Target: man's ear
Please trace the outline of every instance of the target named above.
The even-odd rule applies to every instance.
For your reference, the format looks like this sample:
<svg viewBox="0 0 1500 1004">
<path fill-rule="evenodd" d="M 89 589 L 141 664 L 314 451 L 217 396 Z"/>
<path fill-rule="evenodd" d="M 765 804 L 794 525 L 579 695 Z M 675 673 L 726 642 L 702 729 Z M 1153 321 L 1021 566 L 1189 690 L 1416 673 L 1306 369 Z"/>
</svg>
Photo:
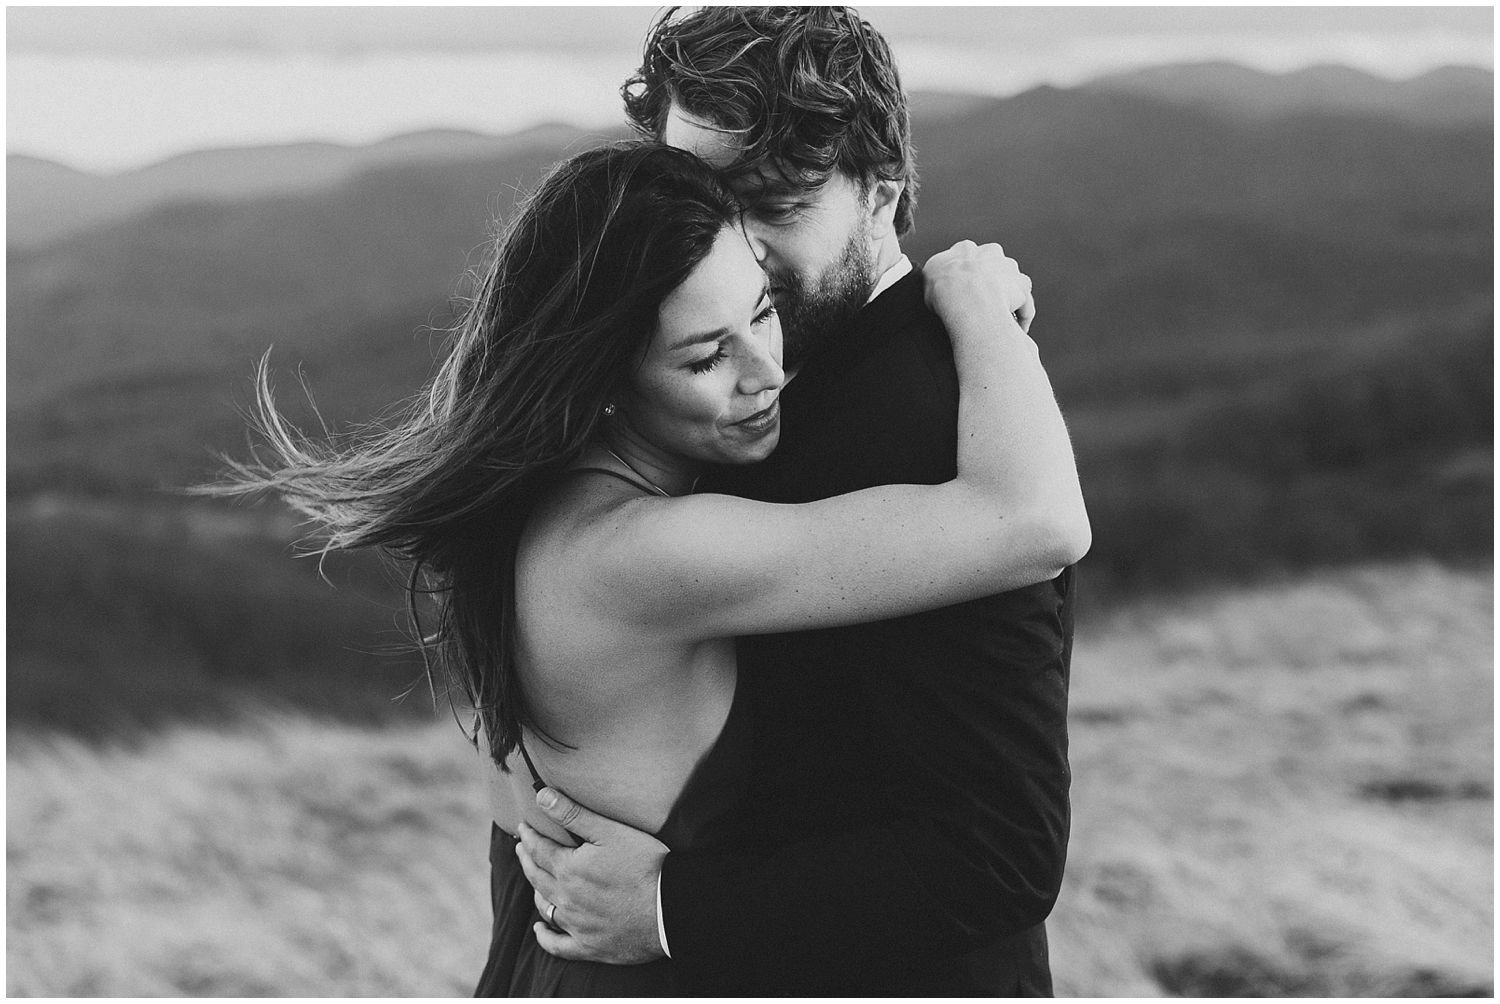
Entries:
<svg viewBox="0 0 1500 1004">
<path fill-rule="evenodd" d="M 870 189 L 869 200 L 869 210 L 871 214 L 871 236 L 878 241 L 894 235 L 893 222 L 899 199 L 904 189 L 904 182 L 876 178 Z"/>
</svg>

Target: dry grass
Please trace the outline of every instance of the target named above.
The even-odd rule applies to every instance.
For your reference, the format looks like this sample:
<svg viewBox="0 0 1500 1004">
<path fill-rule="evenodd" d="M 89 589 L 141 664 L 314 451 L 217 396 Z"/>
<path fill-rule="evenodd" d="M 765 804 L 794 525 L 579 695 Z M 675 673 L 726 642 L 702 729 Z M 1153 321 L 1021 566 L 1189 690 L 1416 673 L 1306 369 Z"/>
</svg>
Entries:
<svg viewBox="0 0 1500 1004">
<path fill-rule="evenodd" d="M 227 735 L 203 729 L 177 730 L 137 752 L 89 750 L 72 743 L 36 743 L 12 750 L 8 772 L 8 990 L 11 995 L 206 996 L 451 996 L 469 993 L 482 965 L 488 930 L 487 831 L 476 757 L 452 724 L 386 732 L 289 718 Z"/>
<path fill-rule="evenodd" d="M 1321 575 L 1288 585 L 1122 610 L 1079 637 L 1073 699 L 1074 829 L 1065 890 L 1050 927 L 1060 994 L 1323 995 L 1487 994 L 1493 981 L 1493 581 L 1490 572 L 1463 574 L 1420 565 Z"/>
<path fill-rule="evenodd" d="M 1086 620 L 1074 662 L 1075 824 L 1067 884 L 1050 926 L 1058 991 L 1064 995 L 1369 995 L 1487 993 L 1493 984 L 1492 576 L 1418 565 L 1323 575 L 1271 587 L 1139 606 Z M 178 729 L 137 750 L 90 748 L 63 740 L 12 735 L 8 771 L 8 992 L 13 995 L 466 995 L 481 966 L 488 926 L 485 820 L 475 758 L 451 724 L 380 731 L 281 718 L 227 733 Z"/>
</svg>

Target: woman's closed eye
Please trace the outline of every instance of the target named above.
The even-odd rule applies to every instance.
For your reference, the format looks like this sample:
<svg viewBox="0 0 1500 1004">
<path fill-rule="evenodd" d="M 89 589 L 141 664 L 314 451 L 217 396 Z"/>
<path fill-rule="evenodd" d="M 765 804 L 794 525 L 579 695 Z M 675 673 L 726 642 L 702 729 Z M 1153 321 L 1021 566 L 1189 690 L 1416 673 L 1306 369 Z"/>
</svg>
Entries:
<svg viewBox="0 0 1500 1004">
<path fill-rule="evenodd" d="M 690 371 L 696 374 L 706 373 L 710 371 L 728 355 L 722 341 L 715 345 L 715 350 L 712 355 L 692 363 L 688 367 Z"/>
<path fill-rule="evenodd" d="M 713 354 L 689 364 L 687 368 L 696 375 L 711 372 L 728 354 L 725 341 L 721 340 L 715 344 Z M 752 327 L 758 327 L 767 324 L 778 312 L 767 296 L 766 304 L 752 319 Z"/>
</svg>

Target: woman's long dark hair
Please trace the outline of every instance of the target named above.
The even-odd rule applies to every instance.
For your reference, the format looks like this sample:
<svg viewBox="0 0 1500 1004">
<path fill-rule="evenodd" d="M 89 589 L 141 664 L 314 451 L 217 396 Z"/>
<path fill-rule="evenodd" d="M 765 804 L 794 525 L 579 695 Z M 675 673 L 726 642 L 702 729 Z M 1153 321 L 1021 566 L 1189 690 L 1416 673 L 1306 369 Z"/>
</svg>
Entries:
<svg viewBox="0 0 1500 1004">
<path fill-rule="evenodd" d="M 497 240 L 491 265 L 451 340 L 450 351 L 436 376 L 397 421 L 326 441 L 308 438 L 286 421 L 274 404 L 264 360 L 258 373 L 254 419 L 270 453 L 249 463 L 234 462 L 217 495 L 272 490 L 316 522 L 324 551 L 375 547 L 410 563 L 412 593 L 433 593 L 439 609 L 435 632 L 421 640 L 425 656 L 434 654 L 475 714 L 493 760 L 503 764 L 530 718 L 516 670 L 514 571 L 519 535 L 534 505 L 598 434 L 601 414 L 656 329 L 661 303 L 707 255 L 719 233 L 736 218 L 734 201 L 706 166 L 689 154 L 652 143 L 619 143 L 578 154 L 552 170 Z"/>
</svg>

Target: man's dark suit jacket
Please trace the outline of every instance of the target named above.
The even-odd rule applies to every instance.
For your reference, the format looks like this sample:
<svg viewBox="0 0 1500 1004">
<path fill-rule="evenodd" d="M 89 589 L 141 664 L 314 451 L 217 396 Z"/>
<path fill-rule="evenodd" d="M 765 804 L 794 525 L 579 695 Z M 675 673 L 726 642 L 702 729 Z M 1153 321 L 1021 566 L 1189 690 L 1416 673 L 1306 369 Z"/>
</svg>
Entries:
<svg viewBox="0 0 1500 1004">
<path fill-rule="evenodd" d="M 1048 995 L 1051 989 L 1043 927 L 1060 885 L 1069 823 L 1066 703 L 1072 628 L 1071 568 L 1054 581 L 934 611 L 871 624 L 740 640 L 740 684 L 753 700 L 755 733 L 744 848 L 674 852 L 666 858 L 661 889 L 667 940 L 683 985 L 698 993 Z M 708 489 L 777 502 L 805 502 L 887 483 L 940 483 L 955 477 L 958 384 L 948 335 L 924 303 L 921 273 L 913 271 L 864 308 L 850 329 L 824 347 L 782 392 L 782 445 L 765 464 L 719 473 Z"/>
</svg>

